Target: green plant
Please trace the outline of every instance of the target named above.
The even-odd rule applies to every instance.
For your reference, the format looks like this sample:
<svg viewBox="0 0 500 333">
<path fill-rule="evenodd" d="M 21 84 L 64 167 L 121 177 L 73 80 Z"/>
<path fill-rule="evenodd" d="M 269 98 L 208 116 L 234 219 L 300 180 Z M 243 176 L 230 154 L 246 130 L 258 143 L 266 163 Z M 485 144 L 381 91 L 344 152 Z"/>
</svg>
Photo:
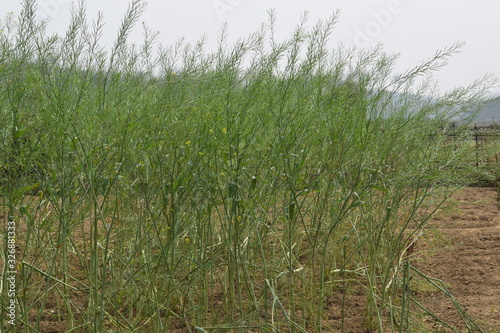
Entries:
<svg viewBox="0 0 500 333">
<path fill-rule="evenodd" d="M 0 90 L 0 113 L 6 124 L 1 130 L 1 195 L 5 209 L 25 233 L 19 236 L 19 291 L 20 330 L 39 330 L 44 313 L 54 310 L 67 330 L 161 332 L 179 327 L 188 330 L 245 330 L 321 332 L 332 293 L 341 292 L 345 301 L 351 283 L 361 287 L 366 297 L 365 329 L 403 331 L 412 329 L 416 301 L 407 293 L 414 272 L 408 252 L 435 209 L 430 209 L 429 198 L 439 194 L 444 197 L 462 182 L 460 174 L 471 147 L 463 144 L 463 132 L 450 139 L 445 129 L 452 116 L 482 101 L 483 82 L 439 96 L 428 97 L 430 82 L 413 91 L 413 82 L 418 76 L 430 74 L 458 49 L 458 44 L 441 52 L 427 62 L 397 77 L 390 76 L 396 58 L 379 48 L 369 51 L 328 48 L 328 41 L 338 14 L 308 29 L 305 17 L 290 38 L 279 43 L 274 35 L 275 14 L 271 13 L 268 25 L 230 47 L 222 31 L 219 48 L 213 54 L 205 49 L 203 38 L 195 46 L 181 44 L 153 53 L 156 35 L 146 28 L 142 46 L 129 45 L 126 38 L 145 6 L 141 1 L 132 1 L 109 57 L 99 44 L 104 20 L 100 15 L 89 30 L 83 5 L 74 11 L 68 31 L 63 38 L 47 37 L 43 25 L 36 24 L 33 0 L 25 0 L 16 35 L 1 35 Z M 2 310 L 7 301 L 2 290 Z"/>
</svg>

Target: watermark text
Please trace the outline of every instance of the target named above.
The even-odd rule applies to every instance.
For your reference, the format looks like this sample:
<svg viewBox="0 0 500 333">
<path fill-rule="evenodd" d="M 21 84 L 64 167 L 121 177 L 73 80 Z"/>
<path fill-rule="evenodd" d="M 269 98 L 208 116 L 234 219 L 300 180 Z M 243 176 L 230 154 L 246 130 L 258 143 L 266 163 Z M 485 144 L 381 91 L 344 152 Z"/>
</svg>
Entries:
<svg viewBox="0 0 500 333">
<path fill-rule="evenodd" d="M 387 28 L 392 22 L 394 17 L 401 14 L 403 12 L 404 8 L 400 0 L 389 0 L 385 8 L 379 10 L 375 10 L 370 12 L 371 20 L 366 23 L 363 27 L 356 27 L 355 29 L 354 44 L 358 47 L 362 48 L 366 48 L 371 43 L 372 39 L 380 35 L 386 27 Z"/>
<path fill-rule="evenodd" d="M 7 268 L 6 272 L 7 290 L 8 303 L 7 308 L 7 323 L 10 325 L 15 325 L 16 319 L 16 290 L 17 263 L 16 256 L 16 224 L 13 219 L 9 219 L 7 229 Z"/>
<path fill-rule="evenodd" d="M 217 0 L 213 2 L 213 6 L 215 11 L 216 12 L 218 17 L 221 21 L 225 21 L 226 15 L 228 12 L 232 12 L 245 1 L 243 0 Z"/>
</svg>

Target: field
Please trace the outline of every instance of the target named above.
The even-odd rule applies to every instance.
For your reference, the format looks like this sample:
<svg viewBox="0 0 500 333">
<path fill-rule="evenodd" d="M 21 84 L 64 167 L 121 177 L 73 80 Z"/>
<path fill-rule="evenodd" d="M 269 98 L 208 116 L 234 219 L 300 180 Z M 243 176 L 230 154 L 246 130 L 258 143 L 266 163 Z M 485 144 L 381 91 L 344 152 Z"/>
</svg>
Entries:
<svg viewBox="0 0 500 333">
<path fill-rule="evenodd" d="M 433 218 L 429 224 L 430 236 L 416 247 L 422 254 L 418 268 L 427 272 L 433 277 L 442 281 L 463 309 L 478 321 L 485 332 L 498 332 L 500 325 L 500 310 L 498 306 L 498 295 L 500 291 L 499 251 L 500 227 L 500 207 L 498 203 L 498 194 L 493 188 L 467 187 L 454 194 L 447 203 L 445 208 Z M 467 331 L 465 324 L 460 324 L 461 320 L 452 301 L 443 295 L 430 291 L 421 290 L 425 296 L 425 304 L 438 313 L 442 318 L 455 323 L 461 332 Z M 441 332 L 453 331 L 441 325 L 435 325 L 436 331 Z"/>
<path fill-rule="evenodd" d="M 302 21 L 288 40 L 279 41 L 273 36 L 274 14 L 259 32 L 228 46 L 222 30 L 218 51 L 205 51 L 203 38 L 198 44 L 156 48 L 156 35 L 146 28 L 143 45 L 130 45 L 126 38 L 143 10 L 143 2 L 133 2 L 109 54 L 99 44 L 104 19 L 88 24 L 82 7 L 75 12 L 65 37 L 48 36 L 34 15 L 34 1 L 27 0 L 17 21 L 7 16 L 0 29 L 0 195 L 2 230 L 2 264 L 1 305 L 4 331 L 23 332 L 434 332 L 449 330 L 480 332 L 494 324 L 498 313 L 491 304 L 492 317 L 470 314 L 459 306 L 443 311 L 438 301 L 455 300 L 450 292 L 462 282 L 439 271 L 440 242 L 459 247 L 445 236 L 450 224 L 437 218 L 447 212 L 450 195 L 471 182 L 498 185 L 498 169 L 479 166 L 478 149 L 466 125 L 449 132 L 451 118 L 479 106 L 488 85 L 482 80 L 442 95 L 435 94 L 430 79 L 416 87 L 415 81 L 439 69 L 458 46 L 439 51 L 434 57 L 401 75 L 391 73 L 396 58 L 378 49 L 366 51 L 326 47 L 337 16 L 310 27 Z M 480 147 L 486 158 L 499 152 L 497 141 Z M 485 190 L 484 201 L 493 200 L 494 190 Z M 444 253 L 453 261 L 455 252 L 447 246 Z M 491 294 L 499 286 L 492 281 Z"/>
<path fill-rule="evenodd" d="M 437 285 L 453 295 L 454 299 L 430 284 L 425 284 L 419 275 L 413 274 L 415 280 L 411 285 L 411 293 L 420 299 L 424 305 L 439 317 L 444 323 L 434 320 L 429 316 L 422 317 L 422 323 L 429 332 L 454 332 L 448 325 L 461 332 L 467 331 L 467 327 L 456 306 L 471 315 L 481 326 L 484 332 L 497 332 L 500 325 L 500 312 L 497 295 L 500 289 L 500 268 L 498 247 L 500 218 L 499 207 L 496 201 L 496 193 L 493 188 L 475 187 L 467 187 L 454 194 L 431 220 L 424 234 L 415 246 L 412 259 L 417 269 L 424 271 L 435 279 Z M 345 294 L 340 290 L 330 295 L 324 310 L 326 314 L 323 323 L 323 331 L 328 332 L 341 331 L 343 320 L 345 332 L 364 332 L 364 306 L 366 299 L 363 292 L 356 292 L 354 286 L 350 292 Z M 38 328 L 38 332 L 65 332 L 68 322 L 62 317 L 56 300 L 50 297 L 41 315 Z M 84 308 L 88 299 L 84 292 L 74 292 L 72 302 Z M 76 261 L 70 261 L 70 271 L 78 272 L 81 268 Z M 84 242 L 85 235 L 77 232 L 74 237 L 76 243 Z M 172 332 L 188 331 L 180 321 L 177 329 L 170 328 Z M 344 297 L 345 308 L 343 312 L 341 303 L 334 299 Z M 21 225 L 23 235 L 27 230 L 27 226 Z M 236 330 L 226 329 L 230 332 Z"/>
</svg>

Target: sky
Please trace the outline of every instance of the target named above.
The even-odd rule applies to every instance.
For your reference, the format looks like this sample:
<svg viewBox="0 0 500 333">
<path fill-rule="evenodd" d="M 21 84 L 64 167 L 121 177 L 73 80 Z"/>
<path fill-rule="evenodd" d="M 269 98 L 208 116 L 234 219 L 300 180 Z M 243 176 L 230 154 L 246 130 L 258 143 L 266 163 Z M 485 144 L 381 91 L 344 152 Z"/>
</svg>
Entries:
<svg viewBox="0 0 500 333">
<path fill-rule="evenodd" d="M 227 23 L 230 43 L 259 29 L 268 20 L 268 11 L 273 8 L 277 17 L 277 37 L 283 39 L 288 38 L 304 13 L 308 12 L 310 26 L 322 19 L 326 19 L 339 9 L 340 15 L 328 45 L 333 48 L 341 44 L 362 48 L 372 48 L 381 42 L 386 52 L 400 54 L 395 70 L 401 72 L 409 69 L 434 56 L 437 51 L 459 42 L 466 42 L 460 52 L 451 58 L 448 65 L 435 75 L 442 92 L 461 86 L 467 86 L 475 80 L 489 74 L 500 80 L 500 18 L 500 1 L 488 0 L 334 0 L 327 1 L 313 0 L 306 1 L 287 0 L 150 0 L 131 37 L 132 41 L 139 43 L 142 39 L 141 22 L 145 22 L 149 28 L 160 33 L 159 42 L 166 46 L 175 44 L 181 38 L 190 43 L 194 43 L 204 34 L 208 39 L 208 47 L 215 47 L 222 24 Z M 124 0 L 86 0 L 88 20 L 94 20 L 100 10 L 106 23 L 103 39 L 104 44 L 111 45 L 130 1 Z M 72 0 L 38 0 L 38 17 L 50 20 L 47 27 L 50 32 L 63 34 L 68 25 Z M 22 8 L 19 0 L 0 0 L 0 20 L 8 11 L 18 15 Z M 491 88 L 491 94 L 500 95 L 500 81 Z"/>
</svg>

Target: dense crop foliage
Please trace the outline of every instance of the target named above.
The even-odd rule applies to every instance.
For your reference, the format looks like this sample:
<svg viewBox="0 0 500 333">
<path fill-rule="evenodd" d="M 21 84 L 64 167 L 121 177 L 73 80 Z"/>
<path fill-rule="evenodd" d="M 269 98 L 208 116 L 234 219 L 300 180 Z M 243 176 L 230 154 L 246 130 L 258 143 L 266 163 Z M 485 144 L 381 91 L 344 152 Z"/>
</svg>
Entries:
<svg viewBox="0 0 500 333">
<path fill-rule="evenodd" d="M 88 26 L 83 9 L 76 10 L 65 37 L 49 36 L 34 17 L 34 1 L 27 0 L 16 25 L 7 19 L 0 35 L 0 189 L 4 219 L 18 221 L 18 238 L 18 327 L 27 332 L 39 328 L 49 308 L 71 329 L 87 331 L 162 332 L 182 327 L 191 331 L 209 332 L 211 327 L 233 331 L 330 331 L 325 312 L 334 303 L 345 313 L 344 297 L 351 292 L 366 294 L 365 327 L 369 330 L 406 332 L 420 325 L 422 314 L 427 314 L 411 291 L 411 275 L 419 274 L 413 269 L 411 248 L 440 202 L 428 200 L 451 192 L 454 185 L 460 184 L 466 151 L 459 134 L 451 138 L 444 134 L 451 116 L 474 106 L 480 99 L 483 87 L 480 83 L 439 96 L 432 96 L 429 81 L 415 88 L 415 80 L 440 68 L 456 47 L 438 53 L 434 58 L 399 76 L 391 73 L 396 58 L 383 53 L 380 48 L 369 51 L 327 48 L 336 17 L 308 28 L 304 19 L 287 41 L 277 41 L 273 35 L 274 15 L 261 30 L 229 47 L 222 31 L 219 49 L 212 54 L 204 49 L 203 39 L 197 45 L 180 44 L 155 51 L 156 34 L 146 29 L 143 45 L 129 45 L 126 38 L 144 7 L 138 0 L 131 5 L 111 52 L 107 54 L 99 43 L 103 22 L 102 17 Z M 8 300 L 2 293 L 2 310 Z"/>
</svg>

